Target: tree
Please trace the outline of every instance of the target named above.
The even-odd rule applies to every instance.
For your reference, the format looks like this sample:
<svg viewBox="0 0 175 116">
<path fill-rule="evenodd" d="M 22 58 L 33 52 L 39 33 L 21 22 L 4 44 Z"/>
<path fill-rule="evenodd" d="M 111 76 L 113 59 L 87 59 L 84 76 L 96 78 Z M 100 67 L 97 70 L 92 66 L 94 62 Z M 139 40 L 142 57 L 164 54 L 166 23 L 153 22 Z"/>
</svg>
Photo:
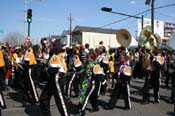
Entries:
<svg viewBox="0 0 175 116">
<path fill-rule="evenodd" d="M 7 36 L 6 34 L 4 38 L 2 38 L 2 42 L 4 43 L 8 42 L 7 43 L 12 46 L 18 45 L 21 45 L 23 43 L 24 39 L 23 40 L 23 35 L 17 32 L 10 32 L 12 33 L 8 33 Z"/>
</svg>

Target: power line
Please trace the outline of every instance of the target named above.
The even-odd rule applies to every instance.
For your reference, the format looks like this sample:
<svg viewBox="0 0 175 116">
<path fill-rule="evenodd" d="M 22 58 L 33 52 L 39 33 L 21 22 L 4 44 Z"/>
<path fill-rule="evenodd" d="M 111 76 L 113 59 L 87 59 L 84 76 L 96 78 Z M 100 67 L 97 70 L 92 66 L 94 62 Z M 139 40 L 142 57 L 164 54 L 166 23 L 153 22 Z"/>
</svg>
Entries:
<svg viewBox="0 0 175 116">
<path fill-rule="evenodd" d="M 127 28 L 128 29 L 135 28 L 137 25 L 132 25 Z"/>
<path fill-rule="evenodd" d="M 155 12 L 158 14 L 162 16 L 167 17 L 174 19 L 175 19 L 175 17 L 171 16 L 158 12 Z"/>
<path fill-rule="evenodd" d="M 138 20 L 136 19 L 133 20 L 125 25 L 120 28 L 122 28 L 126 27 L 136 21 Z"/>
<path fill-rule="evenodd" d="M 136 19 L 134 19 L 134 20 L 130 22 L 123 26 L 122 27 L 122 28 L 126 27 L 130 24 L 138 20 Z M 150 13 L 146 13 L 144 14 L 142 15 L 144 16 L 148 14 Z"/>
<path fill-rule="evenodd" d="M 127 17 L 113 22 L 112 22 L 99 27 L 100 28 L 106 27 L 112 25 L 126 20 L 132 17 Z M 168 7 L 175 6 L 175 3 L 171 4 L 170 4 L 158 7 L 154 8 L 155 10 Z M 133 16 L 137 16 L 151 11 L 151 9 L 147 9 L 149 10 L 146 10 L 142 12 L 136 14 Z"/>
<path fill-rule="evenodd" d="M 174 0 L 154 0 L 158 2 L 156 3 L 161 3 L 158 5 L 162 4 L 160 5 L 167 3 L 174 3 Z"/>
<path fill-rule="evenodd" d="M 132 18 L 128 16 L 128 17 L 97 27 L 96 29 L 91 29 L 89 31 L 96 30 L 100 28 L 103 28 L 126 20 L 130 18 Z M 139 13 L 138 13 L 132 16 L 144 15 L 143 14 L 145 15 L 148 14 L 151 11 L 151 9 L 146 10 Z M 168 5 L 160 6 L 160 7 L 157 7 L 153 9 L 156 9 L 157 10 L 157 9 L 166 8 L 166 7 L 175 6 L 175 3 L 172 4 L 168 4 Z M 88 30 L 87 31 L 88 31 Z"/>
</svg>

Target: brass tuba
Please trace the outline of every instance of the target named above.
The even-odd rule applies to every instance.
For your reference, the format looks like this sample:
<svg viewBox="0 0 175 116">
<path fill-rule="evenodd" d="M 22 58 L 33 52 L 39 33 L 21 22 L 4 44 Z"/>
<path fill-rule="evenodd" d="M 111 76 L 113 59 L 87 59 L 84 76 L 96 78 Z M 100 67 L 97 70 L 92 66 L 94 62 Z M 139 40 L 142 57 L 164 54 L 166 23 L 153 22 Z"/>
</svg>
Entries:
<svg viewBox="0 0 175 116">
<path fill-rule="evenodd" d="M 154 33 L 156 34 L 152 34 L 152 28 L 150 26 L 146 26 L 141 32 L 139 38 L 139 42 L 138 40 L 139 45 L 148 49 L 152 49 L 152 50 L 156 48 L 159 48 L 161 45 L 161 38 L 158 34 Z"/>
<path fill-rule="evenodd" d="M 121 29 L 117 32 L 116 36 L 118 43 L 122 46 L 126 48 L 130 45 L 131 41 L 131 35 L 128 30 L 124 29 Z"/>
</svg>

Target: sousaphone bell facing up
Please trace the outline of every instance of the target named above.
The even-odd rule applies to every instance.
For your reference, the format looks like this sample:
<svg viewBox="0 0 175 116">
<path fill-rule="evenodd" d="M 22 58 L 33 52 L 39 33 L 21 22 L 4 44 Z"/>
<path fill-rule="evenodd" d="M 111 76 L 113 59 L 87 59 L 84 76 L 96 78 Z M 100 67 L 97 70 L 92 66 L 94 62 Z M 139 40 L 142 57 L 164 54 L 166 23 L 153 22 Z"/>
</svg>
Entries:
<svg viewBox="0 0 175 116">
<path fill-rule="evenodd" d="M 121 29 L 117 32 L 116 36 L 118 43 L 122 46 L 126 48 L 130 45 L 131 41 L 131 35 L 128 30 L 124 29 Z"/>
<path fill-rule="evenodd" d="M 152 34 L 152 30 L 151 26 L 148 26 L 144 27 L 144 28 L 141 32 L 139 38 L 139 42 L 138 40 L 139 45 L 148 49 L 152 49 L 159 48 L 161 45 L 161 38 L 158 34 L 154 33 L 156 34 Z"/>
</svg>

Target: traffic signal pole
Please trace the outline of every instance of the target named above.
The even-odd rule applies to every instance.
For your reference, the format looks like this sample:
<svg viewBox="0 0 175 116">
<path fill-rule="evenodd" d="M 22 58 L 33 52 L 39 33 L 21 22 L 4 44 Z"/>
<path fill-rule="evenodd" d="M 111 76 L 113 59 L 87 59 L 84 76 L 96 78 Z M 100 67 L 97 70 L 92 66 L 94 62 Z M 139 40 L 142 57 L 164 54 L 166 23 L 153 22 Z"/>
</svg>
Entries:
<svg viewBox="0 0 175 116">
<path fill-rule="evenodd" d="M 151 9 L 151 21 L 152 33 L 154 33 L 154 0 L 152 0 Z"/>
<path fill-rule="evenodd" d="M 143 17 L 140 17 L 132 15 L 121 13 L 112 11 L 112 8 L 102 7 L 104 8 L 101 8 L 102 11 L 111 13 L 125 16 L 132 17 L 137 19 L 141 19 L 142 24 L 141 25 L 141 29 L 143 29 L 144 23 L 144 15 L 141 16 Z"/>
<path fill-rule="evenodd" d="M 30 37 L 30 22 L 28 22 L 28 37 Z"/>
<path fill-rule="evenodd" d="M 146 0 L 145 3 L 146 5 L 150 5 L 151 3 L 151 23 L 152 33 L 154 33 L 154 8 L 155 10 L 154 5 L 155 0 Z"/>
<path fill-rule="evenodd" d="M 141 19 L 142 21 L 141 29 L 143 30 L 144 26 L 144 16 L 143 14 Z"/>
</svg>

